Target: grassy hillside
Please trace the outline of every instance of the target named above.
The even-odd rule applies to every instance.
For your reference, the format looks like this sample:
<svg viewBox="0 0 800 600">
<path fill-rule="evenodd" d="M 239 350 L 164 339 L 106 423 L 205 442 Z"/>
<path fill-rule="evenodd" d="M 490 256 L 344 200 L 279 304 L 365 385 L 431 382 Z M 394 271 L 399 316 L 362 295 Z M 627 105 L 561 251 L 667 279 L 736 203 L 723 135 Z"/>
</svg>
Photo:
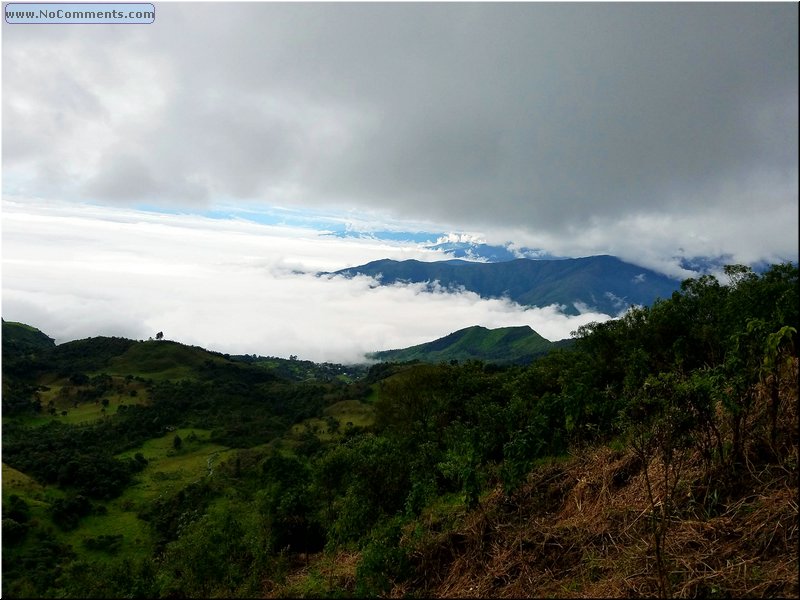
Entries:
<svg viewBox="0 0 800 600">
<path fill-rule="evenodd" d="M 179 379 L 197 375 L 205 369 L 208 361 L 213 364 L 220 364 L 228 362 L 221 354 L 172 341 L 162 340 L 137 341 L 124 338 L 107 337 L 102 336 L 67 342 L 54 347 L 46 356 L 49 362 L 48 367 L 52 370 L 68 371 L 96 375 L 100 373 L 123 376 L 128 375 L 146 377 L 152 379 Z"/>
<path fill-rule="evenodd" d="M 25 353 L 36 352 L 51 348 L 55 345 L 54 340 L 39 330 L 31 326 L 16 322 L 7 322 L 2 319 L 2 345 L 4 356 L 8 353 Z"/>
<path fill-rule="evenodd" d="M 385 361 L 405 362 L 415 360 L 434 363 L 455 360 L 481 360 L 493 363 L 526 363 L 553 348 L 553 343 L 542 337 L 528 326 L 489 329 L 479 326 L 473 326 L 455 332 L 437 340 L 403 349 L 382 351 L 370 354 L 369 358 Z"/>
<path fill-rule="evenodd" d="M 190 378 L 195 377 L 205 369 L 212 365 L 222 365 L 230 362 L 223 355 L 193 346 L 189 346 L 172 341 L 155 341 L 151 340 L 133 344 L 122 353 L 109 359 L 104 371 L 110 374 L 123 375 L 132 375 L 157 380 Z"/>
<path fill-rule="evenodd" d="M 355 396 L 342 395 L 338 369 L 330 365 L 319 372 L 333 381 L 289 383 L 262 366 L 229 360 L 221 354 L 169 341 L 138 342 L 121 338 L 95 337 L 51 347 L 35 355 L 12 349 L 10 362 L 3 361 L 5 386 L 9 367 L 13 370 L 11 394 L 3 394 L 3 595 L 46 597 L 56 588 L 66 595 L 92 595 L 86 577 L 96 569 L 119 569 L 119 576 L 130 576 L 129 561 L 147 562 L 207 505 L 228 506 L 214 483 L 229 463 L 239 465 L 243 448 L 267 448 L 283 439 L 287 447 L 304 445 L 291 434 L 291 424 L 305 420 L 340 426 L 343 433 L 370 422 L 370 410 L 356 399 L 366 391 L 354 386 Z M 56 581 L 68 569 L 69 592 Z"/>
</svg>

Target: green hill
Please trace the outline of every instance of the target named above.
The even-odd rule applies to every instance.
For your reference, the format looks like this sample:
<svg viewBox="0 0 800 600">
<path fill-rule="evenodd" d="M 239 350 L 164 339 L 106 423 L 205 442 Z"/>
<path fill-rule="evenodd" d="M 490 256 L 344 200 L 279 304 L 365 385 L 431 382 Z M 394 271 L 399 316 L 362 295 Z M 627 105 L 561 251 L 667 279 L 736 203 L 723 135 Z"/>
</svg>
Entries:
<svg viewBox="0 0 800 600">
<path fill-rule="evenodd" d="M 165 340 L 137 341 L 125 338 L 98 336 L 62 343 L 48 350 L 44 357 L 47 361 L 48 368 L 54 371 L 69 374 L 77 372 L 89 375 L 103 373 L 119 376 L 133 375 L 158 380 L 202 377 L 209 366 L 232 363 L 221 354 L 198 347 Z"/>
<path fill-rule="evenodd" d="M 133 344 L 123 353 L 110 359 L 108 363 L 107 371 L 111 374 L 127 375 L 131 374 L 154 379 L 178 379 L 195 377 L 211 365 L 220 365 L 231 363 L 223 355 L 193 346 L 188 346 L 177 342 L 162 340 L 164 341 L 146 341 Z"/>
<path fill-rule="evenodd" d="M 424 362 L 448 362 L 454 360 L 468 360 L 473 359 L 496 363 L 528 363 L 535 357 L 543 354 L 560 344 L 555 344 L 544 338 L 528 326 L 510 327 L 490 329 L 480 326 L 473 326 L 455 332 L 434 341 L 413 346 L 408 348 L 383 351 L 372 353 L 367 357 L 383 361 L 402 362 L 416 360 Z"/>
<path fill-rule="evenodd" d="M 51 348 L 55 345 L 55 341 L 39 330 L 31 326 L 16 322 L 7 322 L 2 319 L 2 346 L 4 354 L 32 353 Z"/>
</svg>

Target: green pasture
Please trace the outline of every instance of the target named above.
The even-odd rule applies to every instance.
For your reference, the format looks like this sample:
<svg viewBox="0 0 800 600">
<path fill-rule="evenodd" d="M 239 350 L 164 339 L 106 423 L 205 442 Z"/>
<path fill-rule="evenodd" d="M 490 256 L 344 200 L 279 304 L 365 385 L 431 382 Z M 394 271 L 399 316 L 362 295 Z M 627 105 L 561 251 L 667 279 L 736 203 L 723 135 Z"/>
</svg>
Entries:
<svg viewBox="0 0 800 600">
<path fill-rule="evenodd" d="M 66 543 L 71 544 L 76 552 L 88 558 L 100 560 L 109 560 L 117 556 L 144 558 L 152 554 L 152 540 L 148 523 L 138 518 L 136 512 L 129 510 L 121 500 L 121 498 L 105 504 L 108 513 L 101 515 L 89 515 L 80 520 L 80 525 L 74 530 L 62 533 L 62 538 Z M 121 535 L 122 538 L 116 551 L 111 553 L 87 548 L 85 542 L 92 538 L 98 538 L 105 535 L 110 536 Z"/>
<path fill-rule="evenodd" d="M 12 418 L 28 426 L 40 426 L 54 420 L 73 425 L 85 423 L 91 423 L 116 414 L 121 405 L 147 404 L 148 400 L 148 390 L 143 383 L 135 381 L 127 381 L 119 377 L 113 377 L 114 388 L 95 401 L 80 400 L 76 403 L 78 387 L 71 384 L 64 378 L 48 381 L 38 393 L 42 407 L 42 413 L 35 415 L 16 416 Z M 49 402 L 52 402 L 56 412 L 52 416 L 48 410 Z M 103 399 L 109 400 L 107 406 L 102 405 Z M 131 396 L 132 390 L 136 395 Z"/>
<path fill-rule="evenodd" d="M 207 430 L 185 428 L 169 432 L 162 437 L 149 440 L 139 447 L 117 455 L 118 458 L 133 458 L 135 454 L 140 452 L 148 461 L 146 468 L 136 476 L 136 482 L 127 488 L 119 501 L 138 508 L 144 502 L 151 501 L 161 494 L 174 492 L 191 483 L 209 475 L 218 464 L 230 455 L 233 451 L 224 446 L 207 442 L 211 432 Z M 182 439 L 181 448 L 175 449 L 173 445 L 176 434 Z"/>
<path fill-rule="evenodd" d="M 82 519 L 79 528 L 65 534 L 65 539 L 77 549 L 94 558 L 103 559 L 110 555 L 102 551 L 85 549 L 84 543 L 86 539 L 108 535 L 123 535 L 117 554 L 132 557 L 148 557 L 152 551 L 152 541 L 148 524 L 137 517 L 137 513 L 147 508 L 149 503 L 162 496 L 169 496 L 191 483 L 209 475 L 209 466 L 213 469 L 232 452 L 229 448 L 208 442 L 210 431 L 195 429 L 177 429 L 157 438 L 146 441 L 139 447 L 120 454 L 116 458 L 131 458 L 139 451 L 149 461 L 144 470 L 136 475 L 134 482 L 117 498 L 106 503 L 107 515 L 90 515 Z M 179 450 L 174 447 L 174 439 L 177 434 L 182 440 Z"/>
<path fill-rule="evenodd" d="M 93 559 L 104 561 L 120 556 L 143 558 L 152 554 L 152 539 L 148 524 L 136 515 L 160 496 L 169 496 L 194 481 L 210 475 L 233 451 L 226 447 L 207 442 L 211 431 L 196 429 L 178 429 L 158 438 L 148 440 L 139 447 L 117 455 L 118 458 L 131 458 L 140 451 L 149 461 L 144 470 L 136 475 L 134 482 L 116 499 L 106 502 L 93 501 L 94 505 L 105 507 L 105 514 L 93 514 L 82 518 L 78 527 L 71 531 L 63 531 L 53 525 L 50 512 L 52 502 L 66 494 L 53 486 L 43 486 L 30 477 L 6 464 L 2 464 L 2 489 L 4 501 L 12 494 L 17 494 L 28 503 L 32 517 L 42 526 L 50 527 L 59 540 L 72 545 L 77 554 Z M 113 553 L 86 548 L 85 542 L 91 538 L 122 535 L 120 543 Z M 182 439 L 180 448 L 176 449 L 173 444 L 176 434 Z"/>
<path fill-rule="evenodd" d="M 31 477 L 2 462 L 2 493 L 4 500 L 11 494 L 15 494 L 26 499 L 31 498 L 42 497 L 45 488 Z"/>
<path fill-rule="evenodd" d="M 325 409 L 323 414 L 336 418 L 340 423 L 340 427 L 345 427 L 349 421 L 356 427 L 365 427 L 371 425 L 374 421 L 374 408 L 370 405 L 354 399 L 338 402 Z"/>
<path fill-rule="evenodd" d="M 323 413 L 324 418 L 310 418 L 292 426 L 291 433 L 292 437 L 300 436 L 307 431 L 314 433 L 320 440 L 325 442 L 335 440 L 350 427 L 369 427 L 374 421 L 374 409 L 371 405 L 354 399 L 338 402 L 326 408 Z M 331 430 L 330 418 L 335 419 L 338 423 L 336 430 Z"/>
</svg>

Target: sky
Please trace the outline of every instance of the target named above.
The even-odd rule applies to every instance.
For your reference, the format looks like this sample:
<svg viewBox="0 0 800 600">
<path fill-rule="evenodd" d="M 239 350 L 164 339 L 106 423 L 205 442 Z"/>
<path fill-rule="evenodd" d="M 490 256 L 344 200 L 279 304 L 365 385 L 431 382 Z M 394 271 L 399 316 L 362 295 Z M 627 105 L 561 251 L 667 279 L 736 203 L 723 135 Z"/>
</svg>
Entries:
<svg viewBox="0 0 800 600">
<path fill-rule="evenodd" d="M 798 260 L 798 13 L 796 3 L 422 3 L 157 3 L 153 25 L 2 25 L 2 318 L 32 323 L 60 341 L 93 335 L 149 336 L 162 329 L 166 337 L 227 352 L 298 356 L 315 360 L 355 360 L 359 353 L 429 341 L 461 327 L 529 324 L 549 339 L 560 339 L 595 315 L 567 318 L 554 307 L 530 309 L 462 294 L 425 294 L 412 286 L 380 289 L 366 281 L 316 278 L 314 270 L 335 270 L 381 258 L 443 259 L 416 243 L 334 238 L 320 234 L 341 226 L 366 230 L 428 231 L 535 248 L 560 256 L 610 254 L 679 278 L 692 274 L 678 265 L 681 258 L 726 256 L 733 262 Z"/>
</svg>

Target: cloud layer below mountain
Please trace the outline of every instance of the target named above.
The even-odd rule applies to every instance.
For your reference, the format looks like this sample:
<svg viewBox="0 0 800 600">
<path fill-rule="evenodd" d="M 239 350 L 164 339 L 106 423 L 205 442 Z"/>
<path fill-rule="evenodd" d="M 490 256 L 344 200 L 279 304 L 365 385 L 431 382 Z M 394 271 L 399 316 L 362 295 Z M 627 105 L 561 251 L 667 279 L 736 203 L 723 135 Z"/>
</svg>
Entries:
<svg viewBox="0 0 800 600">
<path fill-rule="evenodd" d="M 61 342 L 97 335 L 113 335 L 144 339 L 163 329 L 166 338 L 230 353 L 252 353 L 287 357 L 290 353 L 315 361 L 353 362 L 361 360 L 365 352 L 407 346 L 432 340 L 469 325 L 495 327 L 527 324 L 550 340 L 562 339 L 582 324 L 609 317 L 591 313 L 567 317 L 555 307 L 525 308 L 504 300 L 485 300 L 472 293 L 426 292 L 421 285 L 377 286 L 371 278 L 316 277 L 317 270 L 333 270 L 380 258 L 431 260 L 445 258 L 439 253 L 422 250 L 414 245 L 324 237 L 314 230 L 266 226 L 250 222 L 142 212 L 120 208 L 50 204 L 33 207 L 6 201 L 3 212 L 3 318 L 30 323 Z"/>
</svg>

